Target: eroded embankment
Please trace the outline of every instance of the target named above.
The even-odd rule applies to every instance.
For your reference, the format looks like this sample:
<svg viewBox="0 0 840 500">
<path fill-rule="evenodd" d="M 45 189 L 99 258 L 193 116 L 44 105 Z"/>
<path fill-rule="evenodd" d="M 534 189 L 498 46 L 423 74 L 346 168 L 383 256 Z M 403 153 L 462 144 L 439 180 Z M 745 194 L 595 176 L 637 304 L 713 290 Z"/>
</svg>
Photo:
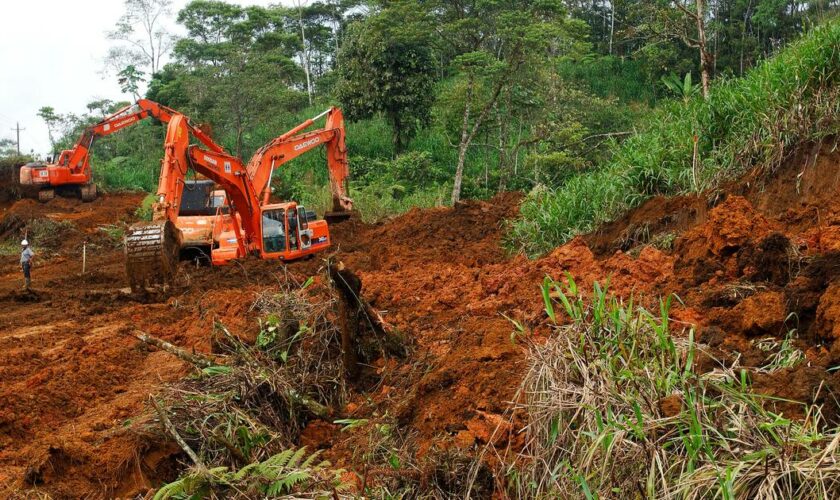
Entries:
<svg viewBox="0 0 840 500">
<path fill-rule="evenodd" d="M 418 457 L 436 449 L 456 449 L 472 454 L 491 441 L 499 449 L 521 446 L 521 417 L 505 413 L 522 377 L 523 348 L 510 340 L 515 329 L 507 317 L 517 320 L 538 340 L 549 331 L 539 286 L 545 276 L 560 280 L 570 273 L 586 293 L 596 280 L 616 295 L 656 308 L 659 298 L 675 293 L 679 298 L 672 310 L 676 332 L 691 325 L 716 358 L 751 369 L 755 391 L 780 398 L 824 405 L 823 414 L 832 422 L 838 422 L 839 377 L 828 369 L 840 364 L 837 294 L 840 287 L 836 190 L 840 179 L 840 156 L 831 145 L 820 145 L 791 158 L 777 173 L 752 173 L 742 182 L 699 196 L 654 199 L 598 233 L 573 240 L 535 261 L 480 250 L 488 243 L 497 244 L 502 220 L 516 211 L 502 199 L 434 212 L 418 211 L 378 227 L 354 229 L 355 239 L 381 245 L 371 253 L 350 247 L 341 255 L 363 277 L 363 293 L 393 324 L 420 346 L 411 361 L 392 368 L 402 376 L 377 395 L 361 398 L 351 406 L 353 416 L 373 419 L 384 414 L 393 416 L 401 427 L 412 431 L 407 448 Z M 349 466 L 361 457 L 368 435 L 350 437 L 334 428 L 328 433 L 320 426 L 307 442 L 331 449 L 337 461 Z M 766 348 L 768 338 L 778 342 L 789 337 L 808 359 L 793 368 L 758 372 L 774 353 Z M 486 240 L 477 235 L 460 238 L 461 224 L 484 224 Z M 804 407 L 777 401 L 777 409 L 791 416 Z M 445 251 L 437 254 L 427 251 L 442 240 Z"/>
<path fill-rule="evenodd" d="M 297 443 L 323 449 L 332 462 L 361 474 L 376 465 L 373 425 L 387 424 L 399 438 L 390 442 L 412 465 L 403 469 L 413 477 L 433 474 L 442 452 L 474 456 L 490 441 L 499 449 L 521 447 L 522 416 L 505 414 L 523 375 L 524 347 L 512 341 L 513 318 L 537 341 L 549 333 L 539 285 L 546 275 L 560 280 L 569 272 L 586 291 L 594 281 L 608 284 L 612 293 L 652 305 L 663 295 L 676 293 L 683 302 L 671 311 L 677 325 L 697 325 L 698 339 L 712 347 L 719 358 L 757 368 L 769 355 L 755 341 L 767 337 L 782 339 L 794 328 L 808 361 L 794 368 L 754 376 L 756 390 L 808 402 L 818 395 L 828 417 L 837 421 L 837 377 L 826 369 L 840 363 L 840 259 L 840 227 L 836 196 L 840 157 L 826 145 L 791 159 L 779 172 L 701 196 L 653 200 L 595 234 L 576 239 L 537 260 L 506 256 L 500 245 L 505 220 L 516 215 L 520 195 L 506 194 L 485 202 L 470 201 L 453 208 L 414 210 L 393 220 L 373 225 L 352 221 L 333 227 L 334 255 L 361 278 L 361 294 L 391 328 L 406 340 L 408 357 L 386 355 L 369 360 L 364 381 L 349 384 L 345 407 L 333 409 L 336 416 L 370 423 L 344 431 L 330 420 L 310 418 Z M 321 259 L 286 266 L 261 261 L 214 269 L 182 265 L 182 285 L 167 299 L 150 303 L 125 294 L 121 252 L 109 228 L 120 221 L 129 222 L 140 196 L 109 196 L 87 206 L 61 199 L 40 206 L 24 200 L 8 210 L 25 222 L 22 226 L 7 214 L 0 225 L 9 242 L 34 221 L 58 220 L 67 237 L 47 244 L 34 273 L 36 296 L 19 293 L 15 255 L 6 256 L 1 272 L 0 396 L 5 403 L 0 414 L 0 482 L 9 489 L 39 489 L 58 496 L 138 493 L 173 478 L 183 455 L 153 426 L 137 426 L 149 412 L 146 399 L 163 385 L 190 373 L 184 363 L 125 334 L 126 329 L 139 329 L 195 352 L 211 353 L 210 334 L 218 321 L 242 339 L 255 339 L 261 314 L 251 306 L 260 293 L 316 276 L 310 289 L 313 300 L 328 286 Z M 80 245 L 87 239 L 89 272 L 80 276 Z"/>
</svg>

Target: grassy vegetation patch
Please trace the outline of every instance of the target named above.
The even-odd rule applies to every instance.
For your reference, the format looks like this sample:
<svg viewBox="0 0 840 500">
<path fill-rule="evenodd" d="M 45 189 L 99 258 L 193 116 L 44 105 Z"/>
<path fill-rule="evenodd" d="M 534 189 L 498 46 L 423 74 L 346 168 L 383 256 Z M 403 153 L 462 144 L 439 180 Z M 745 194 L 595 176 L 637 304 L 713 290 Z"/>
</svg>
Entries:
<svg viewBox="0 0 840 500">
<path fill-rule="evenodd" d="M 673 102 L 665 104 L 652 113 L 640 132 L 620 144 L 615 144 L 612 159 L 603 167 L 574 176 L 556 190 L 538 188 L 522 203 L 522 217 L 511 225 L 507 241 L 510 247 L 532 255 L 538 255 L 612 218 L 653 196 L 702 191 L 758 165 L 772 172 L 801 144 L 836 134 L 840 131 L 840 23 L 834 22 L 817 29 L 756 68 L 743 78 L 717 82 L 708 99 L 697 97 L 686 102 Z"/>
<path fill-rule="evenodd" d="M 157 186 L 159 173 L 159 163 L 155 161 L 142 161 L 132 156 L 119 156 L 98 164 L 94 168 L 94 177 L 97 184 L 107 191 L 139 191 L 154 192 Z"/>
<path fill-rule="evenodd" d="M 802 419 L 770 411 L 772 399 L 752 392 L 749 370 L 713 360 L 694 339 L 693 332 L 672 332 L 667 299 L 654 313 L 612 297 L 596 284 L 590 299 L 585 301 L 571 278 L 564 284 L 545 279 L 544 294 L 547 315 L 555 321 L 554 334 L 548 341 L 530 348 L 528 371 L 522 384 L 522 410 L 528 414 L 526 449 L 508 470 L 511 492 L 521 498 L 615 497 L 742 498 L 833 498 L 840 495 L 840 430 L 830 427 L 822 418 L 819 407 L 802 403 Z M 773 364 L 760 370 L 778 370 L 795 366 L 800 358 L 789 345 L 767 346 L 778 351 Z M 570 319 L 564 323 L 558 318 L 563 312 Z M 702 356 L 704 369 L 697 368 Z"/>
</svg>

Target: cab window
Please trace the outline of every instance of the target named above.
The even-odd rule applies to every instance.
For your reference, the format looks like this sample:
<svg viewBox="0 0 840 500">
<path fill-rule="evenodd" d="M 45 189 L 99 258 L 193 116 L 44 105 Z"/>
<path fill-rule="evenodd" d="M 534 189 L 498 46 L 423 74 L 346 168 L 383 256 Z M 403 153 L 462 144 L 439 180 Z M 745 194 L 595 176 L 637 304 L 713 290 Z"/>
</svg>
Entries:
<svg viewBox="0 0 840 500">
<path fill-rule="evenodd" d="M 225 194 L 212 194 L 211 198 L 210 207 L 217 209 L 226 206 Z"/>
<path fill-rule="evenodd" d="M 285 209 L 272 209 L 263 211 L 262 220 L 263 245 L 265 253 L 272 253 L 281 252 L 286 250 L 285 219 Z"/>
<path fill-rule="evenodd" d="M 299 223 L 298 224 L 301 231 L 308 229 L 308 220 L 306 216 L 306 209 L 302 206 L 297 206 L 298 219 Z"/>
</svg>

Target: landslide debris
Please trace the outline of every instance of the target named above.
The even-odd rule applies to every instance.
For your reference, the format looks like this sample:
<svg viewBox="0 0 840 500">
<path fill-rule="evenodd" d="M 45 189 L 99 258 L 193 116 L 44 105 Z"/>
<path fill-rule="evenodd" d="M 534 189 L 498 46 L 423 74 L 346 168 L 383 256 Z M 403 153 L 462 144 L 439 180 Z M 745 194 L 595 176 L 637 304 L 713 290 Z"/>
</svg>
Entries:
<svg viewBox="0 0 840 500">
<path fill-rule="evenodd" d="M 332 227 L 335 250 L 330 259 L 356 274 L 358 295 L 403 344 L 401 349 L 368 350 L 361 376 L 330 402 L 340 420 L 356 422 L 350 429 L 324 418 L 308 418 L 295 424 L 295 445 L 318 449 L 337 466 L 364 476 L 365 481 L 396 486 L 434 484 L 455 496 L 464 483 L 455 477 L 488 445 L 515 452 L 523 446 L 524 415 L 507 413 L 524 373 L 525 342 L 538 342 L 550 333 L 540 288 L 545 275 L 560 281 L 572 277 L 586 294 L 596 280 L 618 297 L 651 306 L 668 293 L 678 295 L 671 317 L 676 325 L 692 326 L 717 359 L 754 370 L 754 387 L 763 393 L 822 405 L 828 421 L 840 422 L 840 379 L 831 368 L 840 364 L 840 221 L 836 196 L 840 154 L 827 142 L 793 158 L 770 176 L 749 177 L 716 193 L 652 200 L 595 233 L 575 239 L 537 260 L 508 255 L 500 245 L 506 220 L 517 216 L 521 194 L 504 194 L 487 201 L 468 201 L 449 208 L 418 210 L 373 225 L 354 220 Z M 329 288 L 321 258 L 284 267 L 277 263 L 252 261 L 219 269 L 181 265 L 185 285 L 169 297 L 143 303 L 119 291 L 126 286 L 121 250 L 101 227 L 132 222 L 139 195 L 110 195 L 87 205 L 59 198 L 41 206 L 25 199 L 7 208 L 0 223 L 2 241 L 10 243 L 37 219 L 68 223 L 66 235 L 32 271 L 39 301 L 17 301 L 15 249 L 2 264 L 0 341 L 0 485 L 12 492 L 35 488 L 56 496 L 138 494 L 177 477 L 186 459 L 165 435 L 140 432 L 134 420 L 148 411 L 147 398 L 191 372 L 181 361 L 119 332 L 134 327 L 188 350 L 213 354 L 212 332 L 221 324 L 248 345 L 257 341 L 267 313 L 254 305 L 268 293 L 310 282 L 311 300 Z M 785 370 L 759 371 L 774 354 L 766 348 L 789 338 L 807 361 Z M 495 454 L 485 454 L 479 482 L 492 491 Z M 100 246 L 89 255 L 88 273 L 80 275 L 79 251 L 83 242 Z M 403 464 L 398 472 L 381 466 L 395 457 Z M 797 408 L 778 406 L 790 416 Z"/>
</svg>

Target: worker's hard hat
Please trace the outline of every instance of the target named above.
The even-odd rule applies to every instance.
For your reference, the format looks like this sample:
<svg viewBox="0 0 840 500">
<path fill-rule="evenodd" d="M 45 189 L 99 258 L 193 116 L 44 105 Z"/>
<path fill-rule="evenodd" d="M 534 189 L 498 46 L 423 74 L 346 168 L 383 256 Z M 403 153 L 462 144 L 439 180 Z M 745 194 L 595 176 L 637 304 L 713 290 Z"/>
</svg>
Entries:
<svg viewBox="0 0 840 500">
<path fill-rule="evenodd" d="M 28 246 L 28 240 L 25 239 L 21 241 L 21 245 L 24 246 Z"/>
</svg>

